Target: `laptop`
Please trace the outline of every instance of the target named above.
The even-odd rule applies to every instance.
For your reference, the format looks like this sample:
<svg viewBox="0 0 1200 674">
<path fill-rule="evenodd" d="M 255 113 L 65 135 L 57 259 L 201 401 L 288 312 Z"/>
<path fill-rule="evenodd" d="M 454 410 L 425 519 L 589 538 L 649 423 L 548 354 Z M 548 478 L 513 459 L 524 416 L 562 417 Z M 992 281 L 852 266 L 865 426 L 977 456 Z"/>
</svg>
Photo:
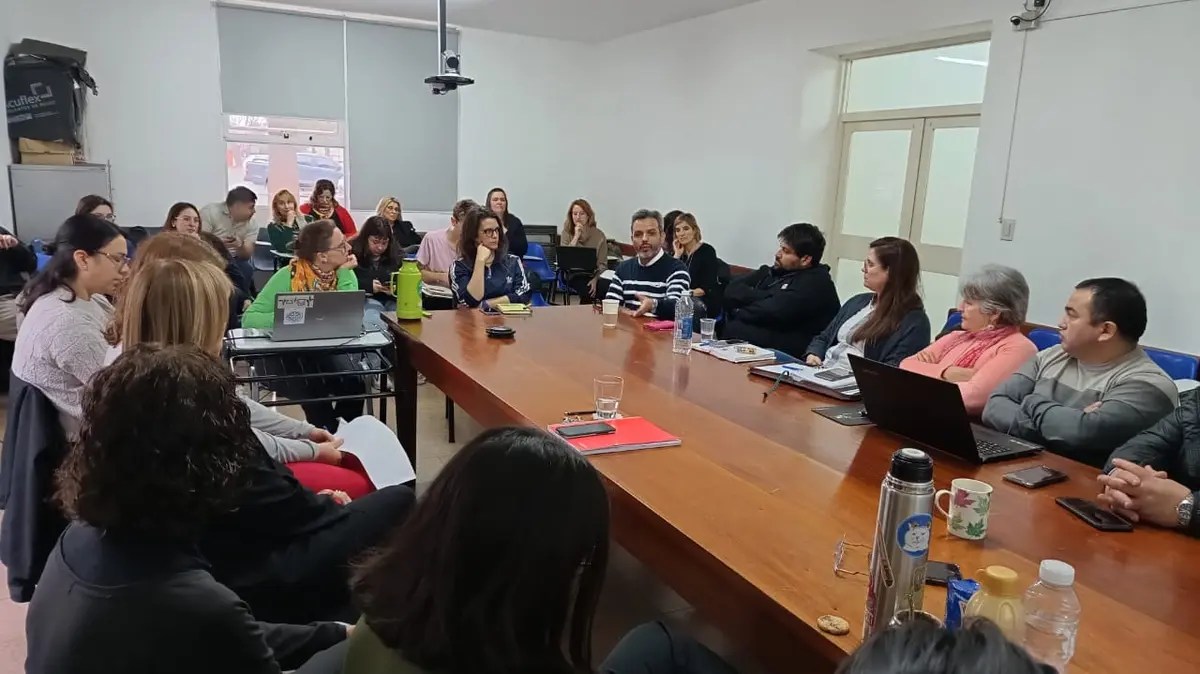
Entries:
<svg viewBox="0 0 1200 674">
<path fill-rule="evenodd" d="M 275 299 L 274 328 L 266 333 L 272 341 L 288 341 L 353 338 L 363 335 L 365 293 L 360 290 L 350 291 L 336 291 L 293 293 L 279 293 Z"/>
<path fill-rule="evenodd" d="M 868 418 L 879 427 L 929 447 L 978 464 L 1027 456 L 1044 450 L 1042 446 L 970 422 L 959 389 L 955 384 L 873 361 L 850 354 L 850 361 Z"/>
<path fill-rule="evenodd" d="M 560 270 L 571 271 L 594 272 L 597 267 L 597 252 L 595 247 L 577 246 L 560 246 L 557 250 L 557 265 Z"/>
</svg>

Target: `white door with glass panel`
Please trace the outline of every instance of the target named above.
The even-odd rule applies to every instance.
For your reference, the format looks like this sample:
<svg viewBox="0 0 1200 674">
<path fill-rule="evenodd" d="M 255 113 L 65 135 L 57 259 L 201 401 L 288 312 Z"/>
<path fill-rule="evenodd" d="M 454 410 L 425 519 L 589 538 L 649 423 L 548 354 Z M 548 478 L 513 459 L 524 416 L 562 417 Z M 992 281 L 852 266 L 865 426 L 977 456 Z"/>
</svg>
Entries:
<svg viewBox="0 0 1200 674">
<path fill-rule="evenodd" d="M 979 124 L 978 115 L 844 122 L 841 172 L 836 213 L 829 258 L 833 261 L 839 295 L 844 300 L 863 291 L 861 266 L 871 241 L 882 236 L 896 236 L 910 240 L 921 259 L 923 296 L 935 335 L 944 322 L 947 309 L 955 305 Z"/>
</svg>

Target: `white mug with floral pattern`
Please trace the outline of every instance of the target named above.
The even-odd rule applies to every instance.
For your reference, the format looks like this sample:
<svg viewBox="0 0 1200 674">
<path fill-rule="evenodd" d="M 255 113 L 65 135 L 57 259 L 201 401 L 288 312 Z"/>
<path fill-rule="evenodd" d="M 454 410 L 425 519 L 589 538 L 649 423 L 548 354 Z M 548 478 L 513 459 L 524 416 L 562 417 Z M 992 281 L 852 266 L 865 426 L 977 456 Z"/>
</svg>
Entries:
<svg viewBox="0 0 1200 674">
<path fill-rule="evenodd" d="M 993 486 L 974 479 L 960 478 L 952 481 L 950 490 L 939 490 L 935 495 L 934 503 L 939 512 L 947 519 L 949 532 L 953 535 L 969 540 L 981 540 L 986 538 Z M 940 505 L 943 494 L 949 497 L 949 506 L 946 510 Z"/>
</svg>

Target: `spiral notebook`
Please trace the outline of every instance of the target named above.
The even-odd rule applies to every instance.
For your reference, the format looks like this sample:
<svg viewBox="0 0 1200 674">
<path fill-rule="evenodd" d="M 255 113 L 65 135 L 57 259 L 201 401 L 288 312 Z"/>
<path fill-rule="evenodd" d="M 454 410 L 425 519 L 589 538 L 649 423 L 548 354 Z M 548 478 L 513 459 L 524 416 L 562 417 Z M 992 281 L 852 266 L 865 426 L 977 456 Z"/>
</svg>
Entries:
<svg viewBox="0 0 1200 674">
<path fill-rule="evenodd" d="M 604 422 L 616 428 L 615 433 L 570 439 L 562 438 L 569 444 L 584 455 L 593 455 L 676 446 L 683 444 L 679 438 L 668 433 L 642 417 L 622 417 Z M 556 434 L 558 428 L 597 423 L 591 420 L 582 422 L 567 424 L 555 424 L 548 427 L 551 432 Z"/>
</svg>

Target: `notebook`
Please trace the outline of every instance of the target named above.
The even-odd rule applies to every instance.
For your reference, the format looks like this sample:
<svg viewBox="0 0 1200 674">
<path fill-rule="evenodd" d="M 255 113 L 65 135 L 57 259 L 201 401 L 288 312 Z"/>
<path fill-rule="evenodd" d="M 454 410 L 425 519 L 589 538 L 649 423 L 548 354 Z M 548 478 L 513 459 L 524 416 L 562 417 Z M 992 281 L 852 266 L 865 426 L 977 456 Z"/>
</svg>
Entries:
<svg viewBox="0 0 1200 674">
<path fill-rule="evenodd" d="M 584 455 L 595 455 L 628 451 L 676 446 L 682 445 L 681 440 L 641 417 L 623 417 L 602 422 L 612 425 L 616 429 L 615 433 L 564 440 Z M 548 427 L 553 434 L 560 427 L 597 423 L 590 420 L 571 424 L 555 424 Z"/>
<path fill-rule="evenodd" d="M 512 303 L 489 303 L 492 308 L 504 315 L 532 315 L 532 310 L 527 304 Z"/>
<path fill-rule="evenodd" d="M 773 350 L 767 349 L 744 343 L 731 344 L 722 340 L 717 341 L 701 342 L 693 347 L 697 351 L 705 353 L 726 361 L 736 363 L 744 363 L 776 360 L 776 354 Z"/>
<path fill-rule="evenodd" d="M 779 379 L 781 372 L 785 373 L 780 382 L 805 389 L 840 400 L 852 401 L 861 399 L 857 383 L 852 375 L 836 380 L 825 379 L 816 375 L 827 372 L 827 370 L 798 363 L 766 365 L 751 367 L 750 373 L 772 379 Z"/>
</svg>

